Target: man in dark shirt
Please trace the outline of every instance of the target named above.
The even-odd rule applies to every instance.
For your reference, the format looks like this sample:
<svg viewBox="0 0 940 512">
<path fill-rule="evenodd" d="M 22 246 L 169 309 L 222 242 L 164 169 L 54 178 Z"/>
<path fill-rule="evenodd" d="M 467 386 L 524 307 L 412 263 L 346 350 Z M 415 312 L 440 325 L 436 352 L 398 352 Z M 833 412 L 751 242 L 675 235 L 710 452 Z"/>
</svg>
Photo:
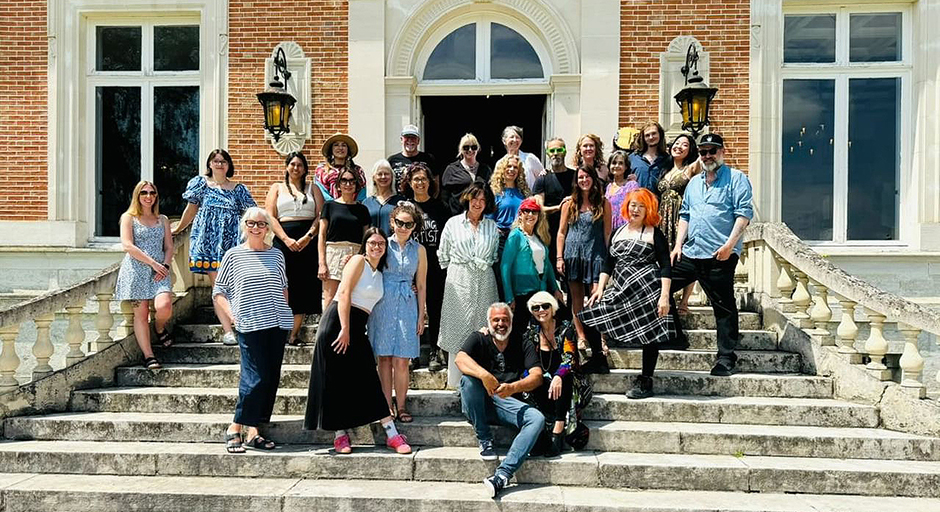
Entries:
<svg viewBox="0 0 940 512">
<path fill-rule="evenodd" d="M 460 383 L 460 394 L 463 411 L 473 425 L 480 445 L 482 460 L 497 460 L 493 446 L 493 437 L 489 422 L 493 421 L 520 429 L 513 441 L 507 454 L 492 476 L 483 481 L 492 497 L 496 497 L 523 463 L 536 442 L 545 424 L 544 416 L 537 408 L 529 405 L 513 396 L 523 392 L 535 390 L 541 383 L 542 369 L 533 344 L 527 343 L 509 343 L 513 312 L 507 304 L 499 302 L 488 307 L 488 335 L 476 331 L 470 335 L 456 356 L 456 365 L 463 374 Z"/>
<path fill-rule="evenodd" d="M 420 141 L 420 134 L 417 126 L 409 124 L 404 127 L 401 133 L 402 151 L 398 153 L 391 155 L 387 158 L 392 168 L 393 176 L 393 188 L 398 193 L 402 193 L 402 181 L 405 171 L 410 164 L 417 162 L 422 162 L 426 164 L 431 171 L 436 185 L 433 190 L 439 190 L 440 186 L 440 175 L 441 171 L 436 165 L 433 155 L 419 151 L 418 148 Z M 432 196 L 437 197 L 436 193 Z"/>
<path fill-rule="evenodd" d="M 563 139 L 556 137 L 546 143 L 546 152 L 550 164 L 545 174 L 537 179 L 533 187 L 532 193 L 540 200 L 548 219 L 550 240 L 553 242 L 549 244 L 550 261 L 556 262 L 556 246 L 554 242 L 559 228 L 561 205 L 566 198 L 570 197 L 576 170 L 569 168 L 565 165 L 566 147 Z"/>
</svg>

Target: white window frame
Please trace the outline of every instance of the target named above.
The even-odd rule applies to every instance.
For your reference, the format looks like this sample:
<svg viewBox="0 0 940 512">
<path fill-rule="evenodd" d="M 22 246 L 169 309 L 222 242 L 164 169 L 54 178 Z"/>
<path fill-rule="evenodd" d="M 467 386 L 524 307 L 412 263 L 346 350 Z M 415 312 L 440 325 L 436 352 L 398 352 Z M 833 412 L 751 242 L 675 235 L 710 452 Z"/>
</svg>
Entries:
<svg viewBox="0 0 940 512">
<path fill-rule="evenodd" d="M 834 80 L 834 112 L 833 213 L 832 240 L 808 240 L 810 245 L 822 248 L 853 247 L 909 247 L 916 227 L 916 212 L 906 206 L 914 198 L 908 185 L 911 180 L 913 147 L 911 122 L 913 50 L 911 11 L 910 3 L 898 3 L 862 5 L 849 7 L 842 5 L 825 5 L 809 7 L 785 7 L 780 22 L 781 43 L 778 112 L 783 112 L 783 81 L 790 79 Z M 898 205 L 898 240 L 847 240 L 848 148 L 848 85 L 851 78 L 900 78 L 899 165 L 897 184 L 899 188 Z M 901 60 L 895 62 L 849 63 L 849 19 L 851 14 L 901 12 Z M 836 14 L 836 51 L 834 63 L 784 63 L 782 44 L 786 15 Z M 782 116 L 777 122 L 776 132 L 778 140 L 782 133 Z M 782 192 L 778 203 L 781 209 L 778 215 L 782 216 L 783 201 Z M 782 172 L 782 150 L 778 164 Z"/>
<path fill-rule="evenodd" d="M 128 16 L 89 17 L 87 25 L 84 49 L 85 69 L 89 70 L 85 78 L 86 114 L 84 118 L 86 144 L 85 165 L 92 175 L 86 184 L 90 199 L 89 226 L 92 240 L 98 242 L 113 242 L 117 237 L 103 236 L 96 233 L 98 209 L 97 198 L 97 156 L 94 150 L 97 146 L 96 107 L 96 88 L 101 87 L 137 87 L 141 88 L 140 139 L 141 152 L 140 171 L 140 180 L 154 181 L 153 159 L 154 117 L 153 105 L 155 88 L 170 86 L 200 87 L 200 70 L 170 71 L 155 71 L 153 65 L 154 51 L 153 36 L 155 26 L 199 26 L 199 16 L 190 14 L 140 17 Z M 97 42 L 97 28 L 110 26 L 125 27 L 141 27 L 141 71 L 102 71 L 95 69 Z M 200 89 L 200 102 L 203 93 Z M 197 164 L 197 171 L 202 167 Z M 198 164 L 201 152 L 197 157 Z"/>
<path fill-rule="evenodd" d="M 124 0 L 118 4 L 111 0 L 49 0 L 47 9 L 48 55 L 49 68 L 48 77 L 48 201 L 49 221 L 55 221 L 55 239 L 69 240 L 69 245 L 82 246 L 93 240 L 96 221 L 94 187 L 95 174 L 94 161 L 88 166 L 88 152 L 95 148 L 87 146 L 88 115 L 95 116 L 95 103 L 88 104 L 86 77 L 93 70 L 84 56 L 89 20 L 101 20 L 122 17 L 145 19 L 179 16 L 196 19 L 200 28 L 200 107 L 199 154 L 204 155 L 213 148 L 226 146 L 227 130 L 228 0 Z"/>
<path fill-rule="evenodd" d="M 416 87 L 416 95 L 507 94 L 551 94 L 549 80 L 552 74 L 551 59 L 537 32 L 509 16 L 486 13 L 471 12 L 453 18 L 433 31 L 417 56 L 416 63 L 415 76 L 420 78 Z M 495 79 L 490 77 L 491 69 L 491 23 L 498 23 L 519 33 L 533 49 L 539 58 L 543 73 L 543 78 L 511 79 Z M 423 80 L 424 72 L 430 56 L 439 43 L 454 31 L 470 23 L 475 24 L 476 35 L 475 44 L 476 73 L 474 79 Z"/>
</svg>

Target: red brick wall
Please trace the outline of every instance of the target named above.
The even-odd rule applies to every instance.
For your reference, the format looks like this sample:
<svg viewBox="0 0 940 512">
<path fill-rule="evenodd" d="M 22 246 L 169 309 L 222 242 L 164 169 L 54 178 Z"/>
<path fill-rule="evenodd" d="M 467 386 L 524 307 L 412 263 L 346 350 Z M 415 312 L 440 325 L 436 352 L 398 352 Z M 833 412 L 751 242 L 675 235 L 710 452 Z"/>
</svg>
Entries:
<svg viewBox="0 0 940 512">
<path fill-rule="evenodd" d="M 46 0 L 0 2 L 0 107 L 0 220 L 46 220 L 48 215 L 47 194 L 47 77 Z"/>
<path fill-rule="evenodd" d="M 621 57 L 619 118 L 620 126 L 639 126 L 649 120 L 657 120 L 659 109 L 659 55 L 677 35 L 690 35 L 696 37 L 710 56 L 708 84 L 719 89 L 710 111 L 710 130 L 721 134 L 725 140 L 727 161 L 739 169 L 747 164 L 749 94 L 748 89 L 750 4 L 749 0 L 718 0 L 706 3 L 695 0 L 621 0 Z"/>
<path fill-rule="evenodd" d="M 303 150 L 312 168 L 322 160 L 319 149 L 325 139 L 337 131 L 345 131 L 348 126 L 347 64 L 348 50 L 348 3 L 344 0 L 300 0 L 260 3 L 256 1 L 230 0 L 229 7 L 228 148 L 237 166 L 236 179 L 248 185 L 254 198 L 261 203 L 268 188 L 272 182 L 283 178 L 284 166 L 283 159 L 263 137 L 262 112 L 255 95 L 264 87 L 264 61 L 279 42 L 293 41 L 300 45 L 307 57 L 311 58 L 313 137 L 305 143 Z"/>
</svg>

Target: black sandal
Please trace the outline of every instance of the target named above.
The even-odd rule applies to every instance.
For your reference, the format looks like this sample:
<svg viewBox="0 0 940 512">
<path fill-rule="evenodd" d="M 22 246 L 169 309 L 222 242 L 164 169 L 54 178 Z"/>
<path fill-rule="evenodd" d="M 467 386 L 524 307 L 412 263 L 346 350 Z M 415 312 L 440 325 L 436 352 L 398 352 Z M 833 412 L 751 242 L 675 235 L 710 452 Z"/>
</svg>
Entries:
<svg viewBox="0 0 940 512">
<path fill-rule="evenodd" d="M 276 446 L 275 442 L 264 438 L 260 435 L 257 435 L 250 440 L 244 442 L 243 445 L 244 448 L 267 451 L 274 450 Z"/>
<path fill-rule="evenodd" d="M 155 357 L 151 356 L 151 357 L 144 358 L 143 366 L 149 370 L 161 369 L 162 365 L 160 363 Z"/>
<path fill-rule="evenodd" d="M 303 347 L 307 345 L 307 343 L 303 340 L 299 338 L 295 338 L 290 340 L 286 343 L 290 346 L 297 347 Z"/>
<path fill-rule="evenodd" d="M 172 336 L 168 330 L 164 330 L 162 333 L 158 332 L 156 334 L 157 340 L 163 348 L 168 348 L 172 346 L 174 342 Z"/>
<path fill-rule="evenodd" d="M 230 433 L 226 432 L 224 436 L 226 451 L 231 454 L 245 453 L 245 448 L 242 442 L 242 436 L 241 432 Z"/>
</svg>

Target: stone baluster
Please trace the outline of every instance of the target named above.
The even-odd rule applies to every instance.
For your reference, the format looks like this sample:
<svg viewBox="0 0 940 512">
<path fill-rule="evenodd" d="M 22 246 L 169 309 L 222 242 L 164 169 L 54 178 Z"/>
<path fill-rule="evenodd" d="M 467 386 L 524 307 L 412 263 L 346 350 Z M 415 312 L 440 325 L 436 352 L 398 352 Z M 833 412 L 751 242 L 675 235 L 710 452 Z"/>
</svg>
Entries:
<svg viewBox="0 0 940 512">
<path fill-rule="evenodd" d="M 2 353 L 0 353 L 0 392 L 4 392 L 15 389 L 20 385 L 15 376 L 21 362 L 15 350 L 15 343 L 19 329 L 19 325 L 10 325 L 0 328 L 0 342 L 2 342 Z"/>
<path fill-rule="evenodd" d="M 884 363 L 884 358 L 887 353 L 889 346 L 887 341 L 883 335 L 883 327 L 886 320 L 886 316 L 870 308 L 866 308 L 870 326 L 870 334 L 864 345 L 865 353 L 869 356 L 870 362 L 865 366 L 870 374 L 883 381 L 891 380 L 891 372 Z"/>
<path fill-rule="evenodd" d="M 123 335 L 126 337 L 134 334 L 134 320 L 133 301 L 125 300 L 121 302 L 120 308 L 123 319 Z"/>
<path fill-rule="evenodd" d="M 855 340 L 858 332 L 858 328 L 854 320 L 854 314 L 856 306 L 856 302 L 843 297 L 839 302 L 842 308 L 842 317 L 836 332 L 837 342 L 839 346 L 838 353 L 845 355 L 851 363 L 856 364 L 861 363 L 861 356 L 854 347 Z"/>
<path fill-rule="evenodd" d="M 780 255 L 774 253 L 774 258 L 778 265 L 779 272 L 776 286 L 781 296 L 778 300 L 778 304 L 782 312 L 787 313 L 793 313 L 795 309 L 791 296 L 796 286 L 790 274 L 789 265 Z"/>
<path fill-rule="evenodd" d="M 737 290 L 742 290 L 746 291 L 748 287 L 748 273 L 746 263 L 748 248 L 744 247 L 741 253 L 735 268 L 733 277 L 734 281 L 734 288 Z"/>
<path fill-rule="evenodd" d="M 82 322 L 84 299 L 77 304 L 66 306 L 66 310 L 69 323 L 65 335 L 69 350 L 66 356 L 66 364 L 71 365 L 80 361 L 86 356 L 82 349 L 85 339 L 85 331 Z"/>
<path fill-rule="evenodd" d="M 791 298 L 795 309 L 792 319 L 801 329 L 809 328 L 813 326 L 809 312 L 811 311 L 812 302 L 812 298 L 808 290 L 808 276 L 803 272 L 793 267 L 793 273 L 796 278 L 797 283 Z"/>
<path fill-rule="evenodd" d="M 114 323 L 114 318 L 110 310 L 111 300 L 113 293 L 109 292 L 96 293 L 96 299 L 98 303 L 98 311 L 95 320 L 95 325 L 98 335 L 96 342 L 96 351 L 100 351 L 115 343 L 110 334 L 110 331 Z"/>
<path fill-rule="evenodd" d="M 813 300 L 813 305 L 809 312 L 815 327 L 812 334 L 817 337 L 822 345 L 835 345 L 834 338 L 828 328 L 828 323 L 832 317 L 832 312 L 828 305 L 828 288 L 815 280 L 811 280 L 815 294 Z"/>
<path fill-rule="evenodd" d="M 900 385 L 902 390 L 918 398 L 926 398 L 926 388 L 921 381 L 921 376 L 925 363 L 924 359 L 919 352 L 917 344 L 920 329 L 899 322 L 898 327 L 904 338 L 905 342 L 904 350 L 899 361 L 902 372 L 901 381 Z"/>
<path fill-rule="evenodd" d="M 37 330 L 37 339 L 31 350 L 37 361 L 37 364 L 33 370 L 32 379 L 37 380 L 52 373 L 53 369 L 49 362 L 54 352 L 54 347 L 51 341 L 50 334 L 50 326 L 56 316 L 52 313 L 37 317 L 34 320 Z"/>
</svg>

